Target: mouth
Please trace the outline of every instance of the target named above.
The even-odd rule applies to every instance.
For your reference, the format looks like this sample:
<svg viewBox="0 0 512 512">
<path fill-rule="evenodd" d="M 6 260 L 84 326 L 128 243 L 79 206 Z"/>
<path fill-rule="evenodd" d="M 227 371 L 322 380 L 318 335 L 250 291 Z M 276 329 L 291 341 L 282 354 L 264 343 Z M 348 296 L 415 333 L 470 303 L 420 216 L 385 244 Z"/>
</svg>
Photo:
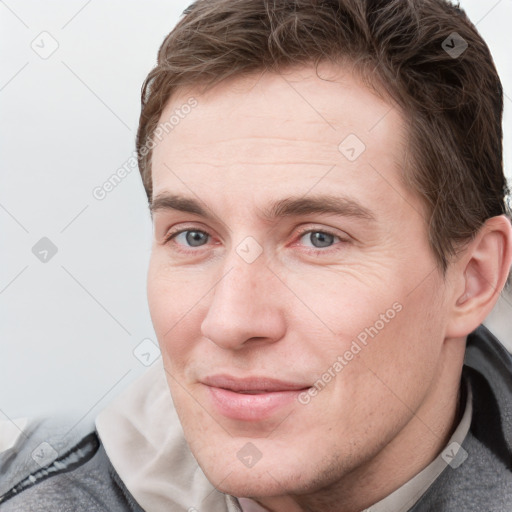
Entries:
<svg viewBox="0 0 512 512">
<path fill-rule="evenodd" d="M 216 375 L 205 378 L 201 381 L 207 388 L 212 407 L 220 414 L 231 419 L 241 421 L 260 421 L 268 418 L 294 403 L 298 394 L 311 387 L 303 383 L 285 381 L 264 377 L 237 378 L 226 375 Z"/>
</svg>

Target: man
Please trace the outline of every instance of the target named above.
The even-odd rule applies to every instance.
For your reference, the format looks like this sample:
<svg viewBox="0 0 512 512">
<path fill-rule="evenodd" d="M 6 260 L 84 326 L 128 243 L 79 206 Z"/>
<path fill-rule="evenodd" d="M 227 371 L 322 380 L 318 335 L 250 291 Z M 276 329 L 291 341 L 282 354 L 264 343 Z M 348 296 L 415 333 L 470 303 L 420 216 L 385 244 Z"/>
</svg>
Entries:
<svg viewBox="0 0 512 512">
<path fill-rule="evenodd" d="M 163 359 L 97 417 L 96 430 L 46 468 L 15 482 L 2 498 L 0 510 L 64 510 L 337 511 L 511 510 L 512 504 L 512 362 L 509 354 L 481 324 L 492 309 L 505 285 L 512 260 L 512 230 L 506 208 L 501 146 L 502 89 L 488 49 L 462 11 L 442 0 L 332 1 L 201 0 L 193 4 L 160 48 L 158 64 L 145 81 L 137 145 L 141 172 L 154 224 L 154 239 L 148 277 L 148 301 Z"/>
</svg>

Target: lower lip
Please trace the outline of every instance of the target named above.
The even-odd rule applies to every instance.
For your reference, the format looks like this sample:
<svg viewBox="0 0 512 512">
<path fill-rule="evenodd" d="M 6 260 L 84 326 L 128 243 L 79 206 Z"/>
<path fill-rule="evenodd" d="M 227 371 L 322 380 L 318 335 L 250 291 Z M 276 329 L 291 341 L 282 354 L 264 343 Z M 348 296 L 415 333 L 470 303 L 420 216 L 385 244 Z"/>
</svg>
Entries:
<svg viewBox="0 0 512 512">
<path fill-rule="evenodd" d="M 246 421 L 259 421 L 268 418 L 279 409 L 294 402 L 299 394 L 305 389 L 295 390 L 270 392 L 258 394 L 244 394 L 221 388 L 207 386 L 213 403 L 218 412 L 224 416 L 232 419 Z"/>
</svg>

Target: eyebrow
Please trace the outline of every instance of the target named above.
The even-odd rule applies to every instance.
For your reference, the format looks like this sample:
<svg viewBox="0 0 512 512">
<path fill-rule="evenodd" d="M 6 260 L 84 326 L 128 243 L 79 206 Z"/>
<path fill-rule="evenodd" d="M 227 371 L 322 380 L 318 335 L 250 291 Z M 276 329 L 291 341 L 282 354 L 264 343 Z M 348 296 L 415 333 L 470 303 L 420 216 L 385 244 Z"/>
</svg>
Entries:
<svg viewBox="0 0 512 512">
<path fill-rule="evenodd" d="M 266 221 L 272 221 L 279 218 L 295 216 L 303 216 L 311 214 L 325 214 L 352 217 L 375 221 L 375 215 L 368 209 L 355 200 L 348 197 L 335 195 L 316 195 L 305 197 L 291 197 L 278 200 L 259 212 L 261 217 Z M 220 220 L 217 216 L 213 214 L 195 198 L 164 193 L 159 195 L 150 203 L 150 214 L 162 210 L 173 210 L 195 214 L 211 220 Z"/>
</svg>

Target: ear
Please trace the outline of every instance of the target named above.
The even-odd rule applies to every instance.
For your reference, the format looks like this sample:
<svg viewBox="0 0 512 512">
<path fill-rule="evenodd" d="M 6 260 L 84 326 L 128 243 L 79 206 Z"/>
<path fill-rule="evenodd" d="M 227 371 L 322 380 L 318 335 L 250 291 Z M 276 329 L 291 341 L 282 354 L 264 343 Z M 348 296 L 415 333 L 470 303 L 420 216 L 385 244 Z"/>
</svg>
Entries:
<svg viewBox="0 0 512 512">
<path fill-rule="evenodd" d="M 480 229 L 475 237 L 461 253 L 457 261 L 452 264 L 450 281 L 453 282 L 453 297 L 451 297 L 451 313 L 447 327 L 446 337 L 451 338 L 465 337 L 483 322 L 494 306 L 507 280 L 512 262 L 512 227 L 509 219 L 504 214 L 487 220 Z"/>
</svg>

